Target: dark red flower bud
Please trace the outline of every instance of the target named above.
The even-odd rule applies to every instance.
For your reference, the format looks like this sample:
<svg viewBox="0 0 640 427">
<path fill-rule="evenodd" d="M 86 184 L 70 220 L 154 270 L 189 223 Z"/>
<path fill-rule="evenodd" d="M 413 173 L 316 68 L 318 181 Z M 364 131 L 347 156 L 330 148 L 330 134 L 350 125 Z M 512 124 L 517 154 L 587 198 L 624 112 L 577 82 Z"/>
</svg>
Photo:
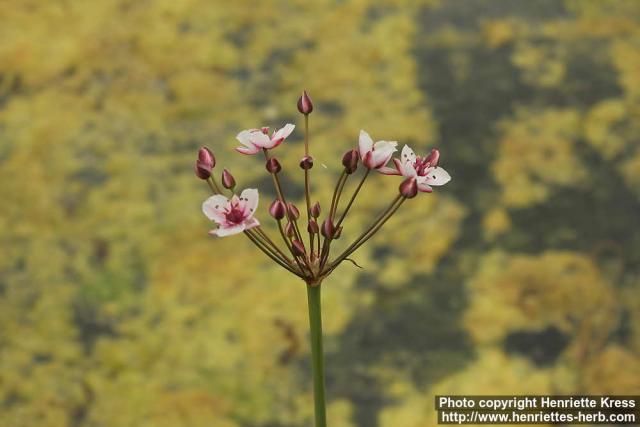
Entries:
<svg viewBox="0 0 640 427">
<path fill-rule="evenodd" d="M 222 185 L 227 189 L 232 189 L 235 187 L 236 183 L 234 178 L 231 174 L 227 169 L 223 169 L 222 176 Z"/>
<path fill-rule="evenodd" d="M 266 168 L 269 173 L 276 174 L 280 172 L 282 168 L 279 162 L 275 157 L 271 157 L 267 162 L 266 164 Z"/>
<path fill-rule="evenodd" d="M 426 164 L 427 162 L 429 167 L 436 167 L 438 164 L 440 155 L 439 150 L 435 149 L 432 149 L 431 153 L 426 157 L 425 162 Z"/>
<path fill-rule="evenodd" d="M 292 251 L 295 256 L 305 256 L 306 251 L 304 246 L 299 240 L 295 239 L 292 242 Z"/>
<path fill-rule="evenodd" d="M 399 189 L 402 196 L 406 198 L 412 198 L 416 196 L 418 191 L 417 182 L 415 178 L 411 177 L 406 179 L 400 184 Z"/>
<path fill-rule="evenodd" d="M 199 160 L 196 160 L 195 167 L 195 172 L 197 177 L 201 179 L 206 180 L 211 176 L 211 169 L 210 167 Z"/>
<path fill-rule="evenodd" d="M 311 98 L 310 98 L 305 90 L 300 97 L 297 103 L 297 107 L 300 113 L 306 115 L 310 114 L 313 110 L 313 104 Z"/>
<path fill-rule="evenodd" d="M 334 222 L 330 219 L 332 218 L 326 218 L 322 224 L 321 233 L 325 238 L 329 238 L 330 239 L 334 236 L 335 232 Z"/>
<path fill-rule="evenodd" d="M 287 205 L 287 209 L 289 214 L 289 218 L 292 220 L 296 220 L 300 217 L 300 213 L 297 207 L 292 203 L 288 203 Z"/>
<path fill-rule="evenodd" d="M 291 238 L 292 237 L 295 235 L 295 229 L 292 222 L 288 222 L 285 227 L 285 232 L 286 236 Z"/>
<path fill-rule="evenodd" d="M 302 169 L 307 170 L 312 168 L 313 166 L 313 158 L 310 156 L 306 156 L 301 159 L 300 164 L 299 164 Z"/>
<path fill-rule="evenodd" d="M 336 240 L 340 238 L 343 227 L 341 226 L 340 226 L 335 230 L 334 234 L 333 239 L 337 239 Z"/>
<path fill-rule="evenodd" d="M 310 210 L 311 212 L 311 216 L 317 219 L 319 216 L 321 212 L 321 207 L 318 201 L 314 205 L 312 205 Z"/>
<path fill-rule="evenodd" d="M 353 149 L 353 150 L 348 151 L 343 155 L 342 162 L 343 165 L 347 174 L 351 174 L 356 171 L 358 165 L 359 159 L 359 155 L 357 150 Z"/>
<path fill-rule="evenodd" d="M 207 147 L 201 147 L 198 152 L 198 160 L 208 165 L 212 168 L 214 168 L 216 164 L 215 156 L 214 155 L 212 151 Z"/>
<path fill-rule="evenodd" d="M 316 234 L 320 233 L 319 232 L 319 227 L 317 222 L 313 219 L 309 220 L 307 229 L 309 233 Z"/>
<path fill-rule="evenodd" d="M 273 217 L 277 220 L 279 220 L 283 219 L 286 213 L 286 209 L 285 205 L 281 200 L 277 199 L 275 200 L 274 200 L 270 206 L 269 211 L 272 217 Z"/>
<path fill-rule="evenodd" d="M 268 135 L 269 131 L 269 127 L 262 127 L 261 130 L 263 134 Z"/>
<path fill-rule="evenodd" d="M 209 148 L 205 147 L 201 147 L 198 152 L 198 158 L 195 164 L 195 172 L 198 177 L 204 180 L 208 179 L 211 175 L 212 170 L 215 166 L 216 162 L 213 153 Z"/>
</svg>

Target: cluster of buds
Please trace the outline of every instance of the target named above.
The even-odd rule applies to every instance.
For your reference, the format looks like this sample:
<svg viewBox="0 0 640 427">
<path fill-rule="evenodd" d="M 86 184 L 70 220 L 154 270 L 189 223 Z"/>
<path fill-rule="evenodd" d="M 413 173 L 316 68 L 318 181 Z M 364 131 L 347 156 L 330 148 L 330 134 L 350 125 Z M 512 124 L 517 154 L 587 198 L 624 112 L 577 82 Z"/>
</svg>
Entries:
<svg viewBox="0 0 640 427">
<path fill-rule="evenodd" d="M 317 285 L 339 265 L 379 230 L 407 199 L 412 199 L 421 192 L 430 193 L 434 187 L 446 184 L 450 179 L 449 174 L 439 166 L 439 152 L 434 148 L 427 156 L 418 156 L 407 144 L 403 148 L 398 159 L 393 157 L 397 150 L 397 142 L 382 140 L 375 142 L 365 130 L 360 131 L 358 148 L 347 151 L 342 158 L 343 170 L 336 184 L 332 199 L 325 216 L 321 219 L 322 210 L 319 202 L 312 203 L 310 178 L 314 160 L 309 152 L 309 116 L 313 110 L 313 103 L 305 90 L 297 104 L 299 112 L 304 115 L 304 155 L 298 163 L 304 174 L 306 215 L 301 215 L 300 209 L 293 203 L 287 200 L 280 179 L 283 167 L 271 151 L 286 141 L 296 127 L 292 124 L 287 124 L 270 135 L 268 127 L 244 130 L 236 136 L 241 145 L 235 150 L 247 156 L 261 153 L 264 157 L 266 171 L 271 175 L 277 196 L 270 204 L 269 213 L 276 223 L 283 244 L 277 244 L 275 238 L 265 231 L 255 217 L 259 197 L 257 189 L 246 189 L 237 194 L 235 190 L 236 181 L 227 168 L 223 170 L 220 178 L 222 188 L 212 173 L 216 163 L 212 150 L 204 147 L 199 150 L 195 166 L 196 175 L 207 182 L 214 194 L 203 203 L 203 213 L 219 226 L 209 233 L 219 237 L 243 233 L 262 251 L 275 262 L 310 285 Z M 333 241 L 341 237 L 345 219 L 371 171 L 403 177 L 395 198 L 350 245 L 335 257 L 331 257 L 331 246 Z M 364 170 L 352 195 L 342 209 L 340 204 L 346 181 L 357 172 L 360 164 Z"/>
</svg>

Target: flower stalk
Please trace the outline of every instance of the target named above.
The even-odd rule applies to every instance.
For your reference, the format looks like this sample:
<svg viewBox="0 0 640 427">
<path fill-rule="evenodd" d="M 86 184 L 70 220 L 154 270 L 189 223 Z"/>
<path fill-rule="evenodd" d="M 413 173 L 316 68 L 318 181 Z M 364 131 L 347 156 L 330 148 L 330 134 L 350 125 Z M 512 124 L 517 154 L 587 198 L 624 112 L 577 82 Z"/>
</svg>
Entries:
<svg viewBox="0 0 640 427">
<path fill-rule="evenodd" d="M 305 199 L 307 211 L 307 220 L 311 220 L 312 216 L 311 212 L 310 185 L 310 169 L 313 164 L 311 161 L 309 167 L 304 167 L 304 179 Z M 304 138 L 305 144 L 305 156 L 303 160 L 303 164 L 309 164 L 310 157 L 309 154 L 309 113 L 304 114 L 305 124 L 305 134 Z M 309 243 L 311 248 L 311 252 L 313 255 L 313 237 L 311 233 L 309 233 Z M 301 98 L 302 101 L 306 95 L 306 91 Z"/>
<path fill-rule="evenodd" d="M 377 232 L 391 217 L 398 209 L 407 198 L 399 195 L 392 202 L 378 217 L 370 227 L 364 232 L 340 255 L 335 259 L 323 273 L 326 275 L 332 271 L 345 259 L 361 246 Z"/>
<path fill-rule="evenodd" d="M 340 218 L 336 224 L 336 228 L 340 227 L 342 223 L 349 211 L 361 189 L 370 172 L 370 169 L 367 169 L 364 174 L 356 188 Z"/>
<path fill-rule="evenodd" d="M 357 148 L 346 151 L 341 160 L 343 169 L 336 183 L 329 208 L 323 219 L 319 202 L 311 203 L 311 171 L 314 161 L 310 154 L 309 116 L 313 109 L 313 103 L 305 90 L 296 104 L 300 113 L 304 115 L 304 155 L 299 164 L 304 173 L 304 201 L 306 209 L 306 230 L 309 236 L 306 247 L 297 221 L 303 221 L 296 204 L 287 202 L 280 178 L 283 168 L 276 157 L 268 153 L 282 144 L 295 128 L 294 124 L 287 124 L 269 135 L 269 128 L 263 127 L 241 131 L 236 137 L 241 145 L 235 149 L 245 155 L 264 154 L 266 171 L 271 175 L 277 197 L 269 207 L 269 214 L 275 221 L 285 249 L 269 236 L 256 217 L 259 197 L 257 189 L 245 189 L 236 194 L 236 180 L 227 169 L 222 169 L 221 182 L 229 197 L 224 192 L 212 173 L 216 165 L 214 153 L 207 147 L 200 148 L 195 165 L 195 176 L 206 181 L 213 194 L 202 205 L 203 213 L 218 226 L 209 233 L 221 237 L 242 233 L 274 263 L 303 280 L 307 289 L 313 382 L 315 427 L 326 427 L 326 407 L 321 302 L 321 283 L 346 259 L 358 265 L 350 256 L 377 233 L 406 201 L 414 198 L 420 193 L 431 193 L 434 186 L 445 185 L 451 178 L 439 165 L 440 153 L 434 149 L 427 156 L 418 156 L 405 144 L 399 158 L 393 158 L 392 167 L 387 166 L 396 151 L 397 142 L 383 140 L 375 142 L 367 132 L 361 129 Z M 390 197 L 391 201 L 375 218 L 371 224 L 338 255 L 331 259 L 331 241 L 349 236 L 346 219 L 373 170 L 385 175 L 398 175 L 404 177 L 395 197 Z M 342 211 L 340 205 L 347 180 L 358 168 L 359 163 L 366 169 Z"/>
<path fill-rule="evenodd" d="M 307 283 L 308 306 L 312 363 L 313 386 L 314 392 L 314 411 L 315 427 L 326 427 L 325 377 L 324 370 L 323 336 L 322 329 L 321 295 L 322 284 L 318 283 Z"/>
</svg>

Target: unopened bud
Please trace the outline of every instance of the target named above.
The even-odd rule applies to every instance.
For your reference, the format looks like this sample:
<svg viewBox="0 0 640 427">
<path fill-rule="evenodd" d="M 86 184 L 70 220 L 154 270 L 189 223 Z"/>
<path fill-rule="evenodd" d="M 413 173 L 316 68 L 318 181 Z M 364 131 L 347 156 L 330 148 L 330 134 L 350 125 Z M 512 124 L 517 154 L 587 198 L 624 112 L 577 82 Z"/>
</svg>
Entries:
<svg viewBox="0 0 640 427">
<path fill-rule="evenodd" d="M 271 157 L 267 162 L 266 165 L 266 169 L 269 173 L 276 174 L 280 172 L 281 170 L 281 166 L 279 162 L 275 157 Z"/>
<path fill-rule="evenodd" d="M 215 167 L 216 162 L 215 157 L 212 151 L 207 147 L 201 147 L 198 152 L 198 160 L 207 164 L 210 165 L 211 168 Z"/>
<path fill-rule="evenodd" d="M 351 174 L 356 171 L 358 165 L 359 159 L 359 155 L 357 150 L 353 149 L 353 150 L 348 151 L 343 155 L 342 162 L 343 165 L 347 174 Z"/>
<path fill-rule="evenodd" d="M 319 227 L 317 222 L 313 219 L 310 219 L 308 223 L 307 231 L 312 234 L 318 234 L 319 232 Z"/>
<path fill-rule="evenodd" d="M 286 208 L 284 203 L 281 200 L 277 199 L 275 200 L 274 200 L 270 206 L 269 211 L 272 217 L 273 217 L 277 220 L 281 220 L 285 216 L 286 212 Z"/>
<path fill-rule="evenodd" d="M 294 236 L 295 234 L 295 229 L 292 222 L 288 222 L 285 227 L 285 232 L 286 236 L 290 238 Z"/>
<path fill-rule="evenodd" d="M 292 242 L 292 251 L 295 256 L 305 256 L 306 251 L 304 246 L 299 240 L 295 239 Z"/>
<path fill-rule="evenodd" d="M 195 173 L 197 177 L 201 179 L 206 180 L 211 176 L 211 168 L 204 164 L 199 160 L 196 160 L 195 167 Z"/>
<path fill-rule="evenodd" d="M 334 234 L 333 239 L 337 239 L 336 240 L 340 238 L 343 227 L 341 226 L 340 226 L 335 230 Z"/>
<path fill-rule="evenodd" d="M 416 196 L 418 191 L 417 182 L 414 177 L 409 177 L 400 184 L 399 189 L 401 195 L 406 198 L 412 198 Z"/>
<path fill-rule="evenodd" d="M 195 164 L 195 172 L 198 177 L 204 180 L 208 179 L 211 175 L 212 170 L 215 166 L 216 162 L 213 153 L 209 148 L 205 147 L 201 147 L 198 152 L 198 158 Z"/>
<path fill-rule="evenodd" d="M 293 220 L 297 220 L 300 216 L 300 213 L 298 208 L 292 203 L 288 203 L 287 205 L 287 209 L 289 214 L 289 218 Z"/>
<path fill-rule="evenodd" d="M 431 153 L 426 157 L 425 162 L 429 164 L 430 167 L 436 167 L 438 164 L 440 155 L 439 150 L 435 149 L 432 149 Z"/>
<path fill-rule="evenodd" d="M 300 164 L 299 164 L 302 169 L 307 170 L 312 168 L 313 166 L 313 158 L 310 156 L 306 156 L 301 159 Z"/>
<path fill-rule="evenodd" d="M 319 202 L 316 202 L 311 208 L 311 216 L 317 219 L 320 215 L 321 211 L 321 208 Z"/>
<path fill-rule="evenodd" d="M 232 189 L 235 187 L 236 183 L 234 178 L 231 174 L 227 169 L 223 169 L 222 176 L 222 185 L 227 189 Z"/>
<path fill-rule="evenodd" d="M 321 233 L 325 238 L 332 239 L 335 233 L 335 228 L 333 222 L 330 218 L 326 218 L 322 224 L 321 231 Z"/>
<path fill-rule="evenodd" d="M 297 107 L 300 113 L 306 115 L 310 114 L 313 110 L 313 104 L 311 99 L 305 90 L 300 97 L 297 103 Z"/>
</svg>

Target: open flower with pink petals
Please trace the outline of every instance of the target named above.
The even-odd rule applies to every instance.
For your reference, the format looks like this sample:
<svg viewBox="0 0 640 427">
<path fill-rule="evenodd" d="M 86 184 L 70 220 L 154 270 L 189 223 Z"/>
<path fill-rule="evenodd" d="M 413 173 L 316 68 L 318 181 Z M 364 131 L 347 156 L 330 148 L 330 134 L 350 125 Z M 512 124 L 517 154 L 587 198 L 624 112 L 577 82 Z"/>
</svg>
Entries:
<svg viewBox="0 0 640 427">
<path fill-rule="evenodd" d="M 382 140 L 374 143 L 373 140 L 367 132 L 361 129 L 359 137 L 359 151 L 363 164 L 369 169 L 379 169 L 386 166 L 396 149 L 397 143 L 396 141 L 386 141 Z"/>
<path fill-rule="evenodd" d="M 236 138 L 243 145 L 235 149 L 242 154 L 252 155 L 257 153 L 263 149 L 271 149 L 276 147 L 282 143 L 291 133 L 296 126 L 292 124 L 286 124 L 286 125 L 273 133 L 270 138 L 268 134 L 270 128 L 264 127 L 260 129 L 254 129 L 244 130 L 239 133 Z"/>
<path fill-rule="evenodd" d="M 255 189 L 245 189 L 239 196 L 233 195 L 231 199 L 219 194 L 210 197 L 202 204 L 202 210 L 207 217 L 218 224 L 218 228 L 210 231 L 210 234 L 221 237 L 237 234 L 250 229 L 259 225 L 258 220 L 253 217 L 258 204 L 258 191 Z"/>
<path fill-rule="evenodd" d="M 433 192 L 432 186 L 440 186 L 444 185 L 450 181 L 451 177 L 442 167 L 438 167 L 438 163 L 440 155 L 438 149 L 433 149 L 429 155 L 423 157 L 417 156 L 409 146 L 405 145 L 402 150 L 400 159 L 393 158 L 395 169 L 387 167 L 381 169 L 381 172 L 388 175 L 401 175 L 405 177 L 412 177 L 416 178 L 418 186 L 418 190 L 422 192 Z"/>
</svg>

